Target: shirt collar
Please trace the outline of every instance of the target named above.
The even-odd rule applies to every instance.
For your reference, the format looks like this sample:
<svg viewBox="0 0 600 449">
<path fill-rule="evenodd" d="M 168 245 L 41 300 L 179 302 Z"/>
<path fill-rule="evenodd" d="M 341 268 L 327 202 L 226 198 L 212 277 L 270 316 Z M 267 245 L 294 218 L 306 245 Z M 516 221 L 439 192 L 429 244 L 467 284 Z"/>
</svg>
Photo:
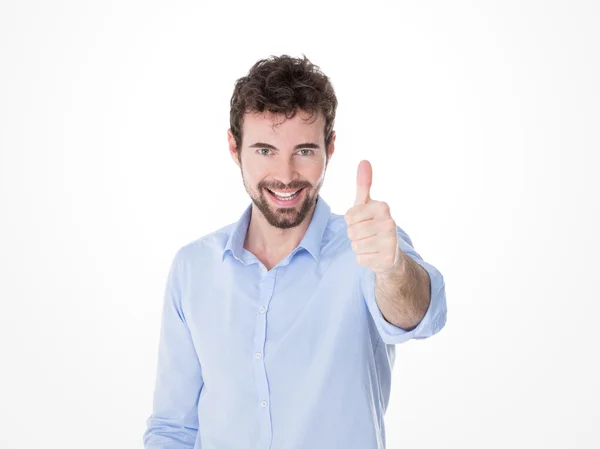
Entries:
<svg viewBox="0 0 600 449">
<path fill-rule="evenodd" d="M 314 213 L 306 232 L 298 246 L 305 249 L 317 260 L 319 259 L 321 250 L 321 242 L 330 217 L 330 207 L 319 193 L 317 200 Z M 251 216 L 252 208 L 252 203 L 250 203 L 234 226 L 232 231 L 227 241 L 222 254 L 223 261 L 229 249 L 238 260 L 243 260 L 243 246 Z"/>
</svg>

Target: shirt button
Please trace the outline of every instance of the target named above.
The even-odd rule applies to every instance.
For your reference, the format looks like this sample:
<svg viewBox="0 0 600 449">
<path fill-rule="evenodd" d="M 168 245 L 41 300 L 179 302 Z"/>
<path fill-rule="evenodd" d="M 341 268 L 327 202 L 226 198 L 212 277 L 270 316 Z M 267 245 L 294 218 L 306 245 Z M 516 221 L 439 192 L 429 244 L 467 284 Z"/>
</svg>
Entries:
<svg viewBox="0 0 600 449">
<path fill-rule="evenodd" d="M 266 401 L 262 401 L 260 404 L 263 408 L 267 406 L 267 402 Z"/>
<path fill-rule="evenodd" d="M 265 313 L 266 309 L 265 307 L 261 307 L 260 309 L 260 313 Z"/>
<path fill-rule="evenodd" d="M 260 359 L 262 356 L 262 354 L 260 353 L 256 353 L 256 359 Z"/>
</svg>

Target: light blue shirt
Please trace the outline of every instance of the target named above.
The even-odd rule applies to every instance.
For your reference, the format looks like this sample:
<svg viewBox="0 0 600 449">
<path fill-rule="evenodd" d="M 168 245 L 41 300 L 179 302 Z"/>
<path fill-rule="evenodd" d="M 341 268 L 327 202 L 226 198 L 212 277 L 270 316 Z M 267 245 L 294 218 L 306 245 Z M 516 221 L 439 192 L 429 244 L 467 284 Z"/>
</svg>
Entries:
<svg viewBox="0 0 600 449">
<path fill-rule="evenodd" d="M 180 248 L 174 256 L 166 284 L 158 353 L 158 364 L 152 411 L 143 436 L 144 448 L 152 449 L 385 449 L 384 414 L 389 402 L 391 376 L 395 358 L 395 344 L 428 337 L 438 332 L 446 322 L 445 284 L 441 273 L 416 252 L 408 235 L 398 226 L 399 247 L 428 272 L 431 280 L 431 302 L 426 314 L 416 329 L 406 331 L 386 321 L 376 303 L 374 287 L 375 275 L 371 270 L 358 264 L 350 243 L 343 215 L 335 214 L 319 194 L 311 222 L 299 245 L 270 271 L 243 246 L 252 211 L 250 204 L 239 220 Z"/>
</svg>

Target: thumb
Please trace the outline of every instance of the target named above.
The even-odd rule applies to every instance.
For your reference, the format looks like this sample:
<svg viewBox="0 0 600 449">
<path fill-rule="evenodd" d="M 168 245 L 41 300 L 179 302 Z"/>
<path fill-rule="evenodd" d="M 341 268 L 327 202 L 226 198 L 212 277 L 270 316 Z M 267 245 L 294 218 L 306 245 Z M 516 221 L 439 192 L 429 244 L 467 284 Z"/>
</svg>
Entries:
<svg viewBox="0 0 600 449">
<path fill-rule="evenodd" d="M 370 162 L 366 160 L 362 160 L 359 164 L 358 168 L 357 175 L 356 198 L 354 206 L 367 203 L 371 200 L 370 197 L 370 190 L 372 182 L 372 168 Z"/>
</svg>

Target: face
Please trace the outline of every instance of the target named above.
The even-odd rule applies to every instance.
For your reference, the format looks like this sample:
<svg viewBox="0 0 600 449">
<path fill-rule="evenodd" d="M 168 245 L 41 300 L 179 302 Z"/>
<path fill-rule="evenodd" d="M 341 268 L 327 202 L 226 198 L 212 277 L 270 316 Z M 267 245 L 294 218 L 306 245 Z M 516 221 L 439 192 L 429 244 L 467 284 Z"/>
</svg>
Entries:
<svg viewBox="0 0 600 449">
<path fill-rule="evenodd" d="M 317 197 L 323 183 L 326 169 L 326 152 L 324 138 L 324 118 L 322 114 L 309 120 L 310 114 L 300 110 L 292 119 L 287 119 L 282 115 L 274 115 L 270 113 L 246 113 L 242 129 L 243 138 L 240 161 L 238 157 L 234 140 L 230 130 L 228 130 L 229 149 L 232 158 L 240 168 L 244 185 L 252 201 L 271 226 L 282 229 L 288 229 L 299 225 L 304 221 L 316 203 Z M 329 156 L 333 155 L 335 134 L 329 149 Z"/>
</svg>

